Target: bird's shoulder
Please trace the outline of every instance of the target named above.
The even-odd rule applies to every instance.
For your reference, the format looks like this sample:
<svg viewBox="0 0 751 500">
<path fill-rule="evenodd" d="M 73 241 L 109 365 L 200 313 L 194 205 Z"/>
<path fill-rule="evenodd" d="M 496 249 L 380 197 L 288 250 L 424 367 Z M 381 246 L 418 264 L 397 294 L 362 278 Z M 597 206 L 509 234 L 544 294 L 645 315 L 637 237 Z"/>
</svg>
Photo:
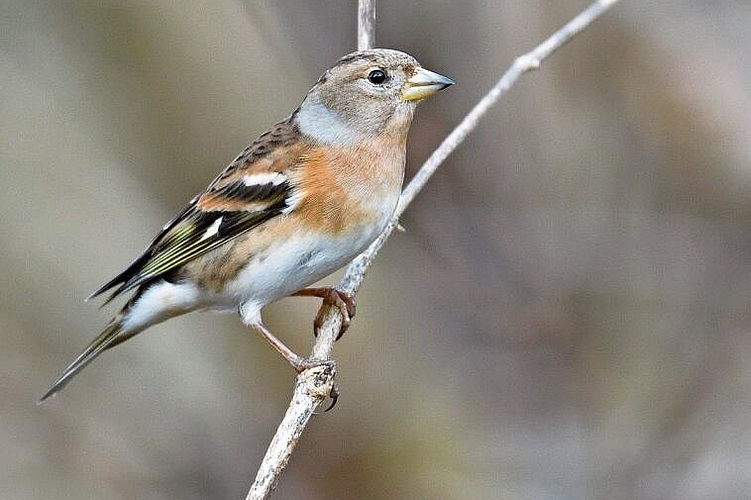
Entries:
<svg viewBox="0 0 751 500">
<path fill-rule="evenodd" d="M 208 211 L 247 210 L 254 211 L 261 207 L 264 202 L 273 201 L 276 195 L 290 194 L 292 172 L 312 147 L 310 143 L 304 140 L 295 122 L 294 115 L 276 124 L 250 144 L 213 180 L 205 190 L 194 199 L 196 209 Z"/>
</svg>

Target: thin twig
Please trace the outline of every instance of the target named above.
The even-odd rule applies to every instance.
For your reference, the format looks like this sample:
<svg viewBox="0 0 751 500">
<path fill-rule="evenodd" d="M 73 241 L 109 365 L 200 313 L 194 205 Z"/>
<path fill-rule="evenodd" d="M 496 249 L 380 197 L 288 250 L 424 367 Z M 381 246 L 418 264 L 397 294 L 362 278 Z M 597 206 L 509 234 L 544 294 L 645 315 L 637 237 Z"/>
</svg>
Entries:
<svg viewBox="0 0 751 500">
<path fill-rule="evenodd" d="M 273 460 L 264 459 L 260 467 L 255 480 L 245 500 L 258 499 L 266 499 L 275 488 L 282 471 L 286 466 L 297 442 L 320 401 L 327 397 L 331 392 L 335 370 L 333 365 L 320 365 L 305 371 L 297 377 L 291 402 L 285 415 L 279 427 L 266 452 L 266 457 L 273 457 Z M 311 400 L 317 402 L 311 405 Z"/>
<path fill-rule="evenodd" d="M 359 0 L 358 5 L 358 50 L 370 49 L 375 47 L 376 12 L 375 0 Z"/>
<path fill-rule="evenodd" d="M 370 246 L 349 265 L 338 288 L 354 297 L 362 283 L 366 272 L 379 251 L 398 224 L 399 217 L 413 200 L 440 165 L 468 135 L 492 106 L 503 96 L 522 74 L 538 68 L 544 60 L 592 23 L 618 0 L 598 0 L 591 5 L 532 51 L 517 58 L 512 65 L 491 89 L 474 107 L 431 155 L 403 191 L 395 214 L 386 229 Z M 268 498 L 311 416 L 333 386 L 335 368 L 334 363 L 306 371 L 298 376 L 289 408 L 273 439 L 246 500 L 258 500 Z M 328 308 L 311 353 L 311 359 L 330 360 L 334 342 L 341 328 L 342 318 L 337 308 L 323 305 Z M 358 37 L 358 45 L 372 46 L 373 32 L 366 36 L 359 30 Z M 361 0 L 359 29 L 366 29 L 367 23 L 362 22 L 363 5 L 372 2 Z M 375 14 L 373 5 L 372 19 Z"/>
</svg>

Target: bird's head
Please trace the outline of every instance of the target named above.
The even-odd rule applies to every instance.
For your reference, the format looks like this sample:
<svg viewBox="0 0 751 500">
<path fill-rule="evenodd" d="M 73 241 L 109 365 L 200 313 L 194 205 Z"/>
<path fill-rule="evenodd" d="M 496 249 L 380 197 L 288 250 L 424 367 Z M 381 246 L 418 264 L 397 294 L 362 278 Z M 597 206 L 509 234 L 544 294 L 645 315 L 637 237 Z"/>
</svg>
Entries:
<svg viewBox="0 0 751 500">
<path fill-rule="evenodd" d="M 378 134 L 402 134 L 406 136 L 417 102 L 453 84 L 452 80 L 437 73 L 422 68 L 415 58 L 406 53 L 390 49 L 373 49 L 353 53 L 343 57 L 331 68 L 324 73 L 305 98 L 296 117 L 301 132 L 319 141 L 329 143 L 346 143 Z"/>
</svg>

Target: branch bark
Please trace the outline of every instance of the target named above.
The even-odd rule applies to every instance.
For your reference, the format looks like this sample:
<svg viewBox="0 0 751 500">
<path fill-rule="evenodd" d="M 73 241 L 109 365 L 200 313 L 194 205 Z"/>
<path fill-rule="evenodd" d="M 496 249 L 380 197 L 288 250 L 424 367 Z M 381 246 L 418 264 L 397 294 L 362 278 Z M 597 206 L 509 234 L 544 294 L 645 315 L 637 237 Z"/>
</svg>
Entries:
<svg viewBox="0 0 751 500">
<path fill-rule="evenodd" d="M 397 226 L 399 218 L 441 164 L 477 126 L 480 120 L 487 112 L 512 86 L 525 73 L 539 68 L 542 62 L 582 31 L 619 0 L 597 0 L 533 50 L 519 57 L 490 90 L 472 109 L 425 162 L 403 191 L 395 214 L 383 233 L 373 242 L 367 250 L 353 260 L 338 287 L 342 291 L 354 296 L 360 288 L 367 270 L 390 235 Z M 304 371 L 297 377 L 291 402 L 263 460 L 246 500 L 261 500 L 269 497 L 290 457 L 295 446 L 308 422 L 321 402 L 328 396 L 334 384 L 335 366 L 333 362 Z M 337 308 L 324 305 L 324 320 L 312 349 L 310 359 L 330 361 L 334 343 L 342 326 L 342 318 Z M 375 0 L 360 0 L 358 15 L 358 49 L 374 47 L 375 15 Z"/>
</svg>

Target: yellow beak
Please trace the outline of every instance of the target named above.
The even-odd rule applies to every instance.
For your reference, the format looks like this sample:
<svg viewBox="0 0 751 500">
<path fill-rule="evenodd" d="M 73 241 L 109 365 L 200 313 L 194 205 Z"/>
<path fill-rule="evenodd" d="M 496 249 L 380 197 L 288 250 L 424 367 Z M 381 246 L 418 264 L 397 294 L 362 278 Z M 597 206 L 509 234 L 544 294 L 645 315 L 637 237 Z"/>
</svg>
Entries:
<svg viewBox="0 0 751 500">
<path fill-rule="evenodd" d="M 418 101 L 430 96 L 443 89 L 456 83 L 449 78 L 434 72 L 421 68 L 407 80 L 401 95 L 402 101 Z"/>
</svg>

